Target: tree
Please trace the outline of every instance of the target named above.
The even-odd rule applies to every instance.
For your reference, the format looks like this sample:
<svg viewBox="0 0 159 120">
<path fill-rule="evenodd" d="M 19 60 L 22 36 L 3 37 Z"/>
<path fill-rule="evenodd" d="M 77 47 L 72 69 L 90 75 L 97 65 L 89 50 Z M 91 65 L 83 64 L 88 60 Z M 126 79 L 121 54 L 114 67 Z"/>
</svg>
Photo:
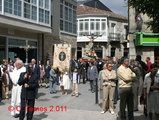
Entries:
<svg viewBox="0 0 159 120">
<path fill-rule="evenodd" d="M 134 7 L 138 12 L 145 14 L 147 14 L 150 19 L 151 20 L 147 22 L 149 28 L 150 26 L 154 33 L 155 32 L 159 32 L 159 0 L 128 0 L 128 6 Z"/>
</svg>

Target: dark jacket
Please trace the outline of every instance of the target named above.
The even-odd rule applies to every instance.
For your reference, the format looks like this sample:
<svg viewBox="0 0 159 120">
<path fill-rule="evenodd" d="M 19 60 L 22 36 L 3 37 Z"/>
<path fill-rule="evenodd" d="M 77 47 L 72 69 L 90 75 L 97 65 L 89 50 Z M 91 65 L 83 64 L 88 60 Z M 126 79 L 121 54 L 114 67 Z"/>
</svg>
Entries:
<svg viewBox="0 0 159 120">
<path fill-rule="evenodd" d="M 37 74 L 38 78 L 39 81 L 40 79 L 40 68 L 36 63 L 34 68 L 34 65 L 33 68 L 33 72 L 35 72 Z"/>
<path fill-rule="evenodd" d="M 74 60 L 72 60 L 71 65 L 71 72 L 73 72 L 76 67 L 77 69 L 76 62 L 75 60 Z"/>
<path fill-rule="evenodd" d="M 81 71 L 82 73 L 81 68 L 81 62 L 78 62 L 78 70 L 77 68 L 78 74 L 82 74 Z"/>
<path fill-rule="evenodd" d="M 84 76 L 86 75 L 86 63 L 82 63 L 84 64 L 81 64 L 81 75 Z"/>
<path fill-rule="evenodd" d="M 7 79 L 6 75 L 7 73 L 3 73 L 2 78 L 2 84 L 6 86 L 7 86 Z M 12 82 L 9 74 L 8 73 L 9 82 L 10 85 L 12 85 Z"/>
<path fill-rule="evenodd" d="M 21 85 L 22 85 L 21 99 L 35 99 L 36 91 L 35 90 L 38 86 L 38 78 L 37 74 L 33 72 L 30 74 L 30 79 L 28 76 L 28 79 L 24 79 L 24 75 L 28 72 L 23 72 L 23 74 L 22 72 L 18 81 L 18 84 Z M 30 86 L 27 88 L 25 88 L 24 85 L 26 83 Z"/>
<path fill-rule="evenodd" d="M 92 67 L 88 67 L 87 76 L 89 80 L 94 80 L 98 79 L 98 71 L 96 66 L 94 65 L 92 69 L 90 68 Z"/>
<path fill-rule="evenodd" d="M 45 69 L 45 76 L 46 78 L 50 78 L 50 71 L 51 69 L 50 64 L 48 67 L 46 64 Z"/>
</svg>

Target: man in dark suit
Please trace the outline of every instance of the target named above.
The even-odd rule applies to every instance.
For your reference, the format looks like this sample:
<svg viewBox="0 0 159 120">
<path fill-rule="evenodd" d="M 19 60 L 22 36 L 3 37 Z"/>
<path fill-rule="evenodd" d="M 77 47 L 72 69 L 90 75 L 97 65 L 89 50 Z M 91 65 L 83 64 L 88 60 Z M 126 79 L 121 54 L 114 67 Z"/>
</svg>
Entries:
<svg viewBox="0 0 159 120">
<path fill-rule="evenodd" d="M 76 59 L 75 56 L 71 62 L 71 71 L 73 74 L 73 70 L 78 67 L 78 62 L 77 64 Z"/>
<path fill-rule="evenodd" d="M 96 92 L 95 91 L 95 85 L 94 85 L 97 78 L 98 80 L 98 72 L 97 67 L 92 63 L 94 62 L 90 62 L 89 65 L 87 73 L 88 80 L 90 80 L 90 85 L 92 93 Z"/>
<path fill-rule="evenodd" d="M 40 79 L 40 67 L 36 64 L 36 60 L 34 58 L 33 60 L 32 58 L 31 63 L 33 67 L 33 72 L 35 72 L 37 74 L 38 78 L 39 81 Z M 38 97 L 38 86 L 36 89 L 36 100 Z"/>
<path fill-rule="evenodd" d="M 21 73 L 20 77 L 18 81 L 18 84 L 21 85 L 22 85 L 21 100 L 21 107 L 20 116 L 19 120 L 24 120 L 25 116 L 25 107 L 27 107 L 27 120 L 31 120 L 33 116 L 34 110 L 35 98 L 36 92 L 35 90 L 38 86 L 38 76 L 34 71 L 33 73 L 33 68 L 31 64 L 28 67 L 28 68 L 27 72 Z"/>
</svg>

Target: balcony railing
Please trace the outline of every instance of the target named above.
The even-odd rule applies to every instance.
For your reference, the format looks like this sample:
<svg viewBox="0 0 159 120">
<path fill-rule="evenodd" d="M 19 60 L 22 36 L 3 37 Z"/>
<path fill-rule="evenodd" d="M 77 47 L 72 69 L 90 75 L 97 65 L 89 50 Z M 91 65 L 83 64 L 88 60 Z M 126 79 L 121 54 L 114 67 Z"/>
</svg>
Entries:
<svg viewBox="0 0 159 120">
<path fill-rule="evenodd" d="M 119 41 L 120 43 L 121 35 L 120 33 L 109 33 L 109 40 L 112 41 Z"/>
</svg>

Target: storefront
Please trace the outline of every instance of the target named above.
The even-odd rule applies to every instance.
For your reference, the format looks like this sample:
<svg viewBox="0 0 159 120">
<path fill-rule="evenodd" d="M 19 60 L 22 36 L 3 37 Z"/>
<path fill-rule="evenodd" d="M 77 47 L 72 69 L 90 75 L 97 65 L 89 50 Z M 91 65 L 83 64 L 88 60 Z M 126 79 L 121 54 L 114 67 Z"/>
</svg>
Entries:
<svg viewBox="0 0 159 120">
<path fill-rule="evenodd" d="M 24 38 L 18 37 L 4 36 L 0 36 L 0 62 L 0 64 L 2 60 L 5 59 L 11 60 L 15 61 L 16 58 L 19 58 L 23 60 L 23 62 L 26 62 L 26 53 L 24 49 L 25 44 L 26 45 L 30 45 L 30 47 L 28 53 L 28 62 L 30 62 L 32 58 L 36 59 L 37 61 L 38 55 L 37 49 L 38 51 L 37 47 L 38 43 L 37 45 L 37 40 Z"/>
<path fill-rule="evenodd" d="M 153 62 L 157 63 L 159 66 L 159 51 L 158 53 L 159 49 L 159 34 L 157 33 L 151 33 L 137 32 L 136 35 L 135 44 L 137 49 L 137 53 L 140 49 L 142 52 L 142 54 L 140 55 L 147 57 L 145 56 L 153 58 L 153 61 L 151 58 L 152 62 Z"/>
</svg>

